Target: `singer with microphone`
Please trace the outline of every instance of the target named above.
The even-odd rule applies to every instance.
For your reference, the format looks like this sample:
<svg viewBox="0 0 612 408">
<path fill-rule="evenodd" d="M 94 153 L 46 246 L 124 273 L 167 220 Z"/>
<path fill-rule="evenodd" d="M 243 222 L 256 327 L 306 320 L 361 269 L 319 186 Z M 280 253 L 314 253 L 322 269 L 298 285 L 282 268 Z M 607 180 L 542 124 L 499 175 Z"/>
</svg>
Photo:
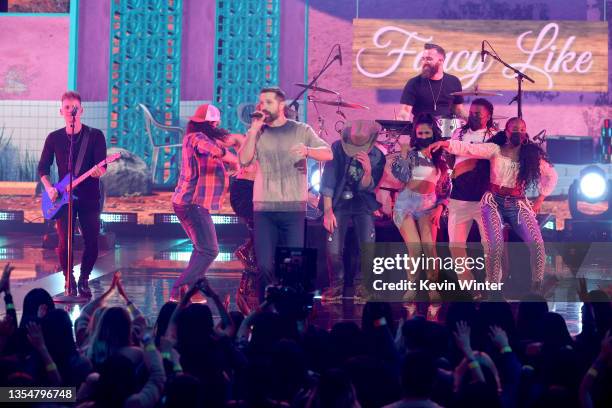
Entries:
<svg viewBox="0 0 612 408">
<path fill-rule="evenodd" d="M 98 238 L 100 230 L 101 195 L 99 178 L 106 172 L 106 167 L 97 167 L 97 164 L 106 158 L 106 143 L 103 131 L 82 124 L 81 117 L 83 110 L 79 93 L 72 91 L 62 94 L 60 113 L 64 118 L 66 126 L 51 133 L 47 136 L 38 166 L 38 174 L 49 197 L 54 201 L 58 198 L 58 192 L 52 184 L 49 177 L 51 166 L 55 160 L 60 181 L 68 174 L 70 143 L 71 138 L 73 143 L 72 155 L 73 173 L 76 178 L 95 166 L 92 174 L 74 189 L 74 202 L 73 215 L 78 218 L 84 242 L 78 285 L 75 281 L 72 270 L 68 271 L 67 253 L 68 249 L 68 212 L 65 206 L 56 219 L 56 228 L 59 240 L 57 250 L 57 255 L 65 277 L 69 274 L 68 296 L 76 296 L 78 287 L 79 296 L 90 297 L 91 293 L 88 283 L 89 276 L 98 257 Z"/>
<path fill-rule="evenodd" d="M 327 161 L 332 159 L 333 155 L 329 145 L 322 139 L 318 137 L 310 126 L 287 118 L 285 114 L 285 93 L 278 87 L 270 87 L 261 89 L 257 110 L 252 116 L 251 125 L 246 135 L 246 140 L 239 153 L 240 165 L 249 166 L 255 159 L 258 163 L 255 178 L 253 194 L 254 227 L 256 260 L 259 274 L 259 296 L 263 300 L 265 287 L 273 281 L 275 251 L 277 246 L 296 247 L 304 247 L 304 224 L 308 195 L 306 159 L 311 158 L 318 161 Z"/>
<path fill-rule="evenodd" d="M 429 113 L 436 117 L 449 118 L 454 116 L 465 119 L 466 115 L 463 106 L 463 97 L 451 95 L 451 93 L 463 91 L 460 80 L 456 76 L 444 72 L 443 65 L 446 55 L 443 48 L 436 44 L 426 43 L 421 58 L 422 72 L 408 81 L 403 90 L 400 101 L 400 112 L 397 119 L 408 120 L 423 113 Z"/>
</svg>

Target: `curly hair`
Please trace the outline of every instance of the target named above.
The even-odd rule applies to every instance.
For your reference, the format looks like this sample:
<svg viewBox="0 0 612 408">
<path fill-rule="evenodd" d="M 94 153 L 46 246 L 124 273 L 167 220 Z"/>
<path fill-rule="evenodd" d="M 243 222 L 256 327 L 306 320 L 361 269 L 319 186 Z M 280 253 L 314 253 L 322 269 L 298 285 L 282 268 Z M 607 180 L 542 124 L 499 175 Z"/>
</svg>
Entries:
<svg viewBox="0 0 612 408">
<path fill-rule="evenodd" d="M 540 167 L 540 161 L 543 160 L 550 163 L 547 155 L 541 147 L 530 141 L 521 146 L 519 156 L 519 173 L 517 179 L 517 184 L 521 186 L 526 190 L 533 188 L 537 188 L 541 176 Z"/>
<path fill-rule="evenodd" d="M 416 136 L 417 127 L 422 124 L 428 125 L 432 129 L 433 135 L 433 142 L 442 141 L 442 132 L 437 123 L 437 121 L 430 113 L 421 113 L 414 119 L 411 135 L 410 146 L 414 148 L 416 143 L 417 135 Z M 432 154 L 432 162 L 440 172 L 444 173 L 448 170 L 448 166 L 443 156 L 443 150 L 441 148 Z"/>
<path fill-rule="evenodd" d="M 527 140 L 521 145 L 519 153 L 519 173 L 517 177 L 517 186 L 521 186 L 526 191 L 533 188 L 536 190 L 541 176 L 540 167 L 540 161 L 543 160 L 549 163 L 550 162 L 546 153 L 539 145 L 530 141 L 528 133 L 527 136 Z M 501 142 L 500 133 L 503 133 L 504 143 L 508 141 L 505 132 L 499 132 L 494 138 Z M 508 120 L 506 124 L 506 130 L 510 123 L 516 120 L 523 120 L 517 117 L 513 117 Z"/>
</svg>

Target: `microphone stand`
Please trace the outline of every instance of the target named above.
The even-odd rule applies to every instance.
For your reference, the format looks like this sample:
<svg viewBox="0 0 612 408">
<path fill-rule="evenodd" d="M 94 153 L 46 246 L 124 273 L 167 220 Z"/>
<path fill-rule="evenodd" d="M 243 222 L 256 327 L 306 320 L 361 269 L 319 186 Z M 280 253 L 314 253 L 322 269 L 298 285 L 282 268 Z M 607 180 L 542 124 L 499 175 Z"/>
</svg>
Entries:
<svg viewBox="0 0 612 408">
<path fill-rule="evenodd" d="M 340 56 L 338 53 L 336 56 L 324 65 L 321 69 L 313 78 L 308 84 L 307 87 L 303 88 L 293 100 L 289 107 L 294 109 L 299 119 L 299 100 L 322 75 L 334 62 L 334 61 L 339 60 Z"/>
<path fill-rule="evenodd" d="M 74 140 L 75 130 L 76 112 L 73 110 L 70 128 L 68 167 L 69 178 L 68 191 L 69 196 L 68 205 L 68 212 L 67 255 L 67 271 L 65 271 L 65 287 L 64 296 L 60 295 L 53 298 L 54 302 L 59 303 L 84 303 L 88 300 L 84 297 L 74 296 L 71 295 L 71 283 L 70 278 L 73 273 L 73 250 L 74 227 L 73 208 L 73 162 Z"/>
<path fill-rule="evenodd" d="M 518 112 L 518 118 L 522 118 L 522 83 L 525 78 L 532 83 L 536 82 L 528 76 L 517 69 L 513 67 L 504 61 L 495 54 L 492 54 L 488 51 L 484 50 L 481 52 L 485 55 L 488 55 L 515 73 L 517 81 L 518 91 L 517 95 L 511 100 L 509 104 L 511 104 L 515 101 L 517 102 Z"/>
<path fill-rule="evenodd" d="M 336 55 L 333 59 L 329 60 L 313 78 L 308 84 L 307 87 L 303 88 L 293 100 L 289 107 L 294 109 L 296 113 L 298 120 L 299 118 L 299 100 L 310 88 L 323 74 L 335 61 L 340 59 L 340 54 L 336 54 Z M 308 218 L 306 215 L 304 218 L 303 244 L 303 248 L 305 251 L 308 247 Z M 307 158 L 303 160 L 307 161 L 306 162 L 306 166 L 308 166 Z M 307 206 L 308 208 L 308 200 L 307 202 Z M 309 209 L 306 207 L 306 211 Z M 336 45 L 331 48 L 333 49 Z M 308 174 L 308 170 L 306 173 Z M 322 171 L 321 176 L 322 178 Z"/>
</svg>

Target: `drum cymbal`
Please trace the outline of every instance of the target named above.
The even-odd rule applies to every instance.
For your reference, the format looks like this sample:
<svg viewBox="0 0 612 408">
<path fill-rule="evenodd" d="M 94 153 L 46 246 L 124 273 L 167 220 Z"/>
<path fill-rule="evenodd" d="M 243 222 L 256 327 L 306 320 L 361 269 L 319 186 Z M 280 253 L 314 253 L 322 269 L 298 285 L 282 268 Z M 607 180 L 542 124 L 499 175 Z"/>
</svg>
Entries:
<svg viewBox="0 0 612 408">
<path fill-rule="evenodd" d="M 508 116 L 502 115 L 493 115 L 492 119 L 495 120 L 501 120 L 508 119 Z"/>
<path fill-rule="evenodd" d="M 504 96 L 500 93 L 489 91 L 480 90 L 476 89 L 478 90 L 468 91 L 460 91 L 451 93 L 450 95 L 457 96 Z"/>
<path fill-rule="evenodd" d="M 369 107 L 355 103 L 339 100 L 325 100 L 309 99 L 310 102 L 314 103 L 318 103 L 327 105 L 347 108 L 354 109 L 369 109 Z"/>
<path fill-rule="evenodd" d="M 314 91 L 316 91 L 326 93 L 337 95 L 339 95 L 339 93 L 335 91 L 320 87 L 314 86 L 315 85 L 308 86 L 308 84 L 300 83 L 296 83 L 293 85 L 300 87 L 310 89 Z"/>
</svg>

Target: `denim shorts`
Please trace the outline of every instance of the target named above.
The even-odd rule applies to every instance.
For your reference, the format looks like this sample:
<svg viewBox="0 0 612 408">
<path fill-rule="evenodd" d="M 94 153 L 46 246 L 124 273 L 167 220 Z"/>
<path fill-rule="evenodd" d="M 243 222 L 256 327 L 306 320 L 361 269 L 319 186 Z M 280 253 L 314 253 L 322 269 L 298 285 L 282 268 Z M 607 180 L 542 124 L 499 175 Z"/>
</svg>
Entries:
<svg viewBox="0 0 612 408">
<path fill-rule="evenodd" d="M 407 215 L 417 219 L 431 212 L 435 208 L 437 199 L 435 192 L 427 194 L 422 194 L 406 188 L 399 193 L 394 207 L 393 216 L 393 220 L 396 226 L 399 228 Z"/>
</svg>

